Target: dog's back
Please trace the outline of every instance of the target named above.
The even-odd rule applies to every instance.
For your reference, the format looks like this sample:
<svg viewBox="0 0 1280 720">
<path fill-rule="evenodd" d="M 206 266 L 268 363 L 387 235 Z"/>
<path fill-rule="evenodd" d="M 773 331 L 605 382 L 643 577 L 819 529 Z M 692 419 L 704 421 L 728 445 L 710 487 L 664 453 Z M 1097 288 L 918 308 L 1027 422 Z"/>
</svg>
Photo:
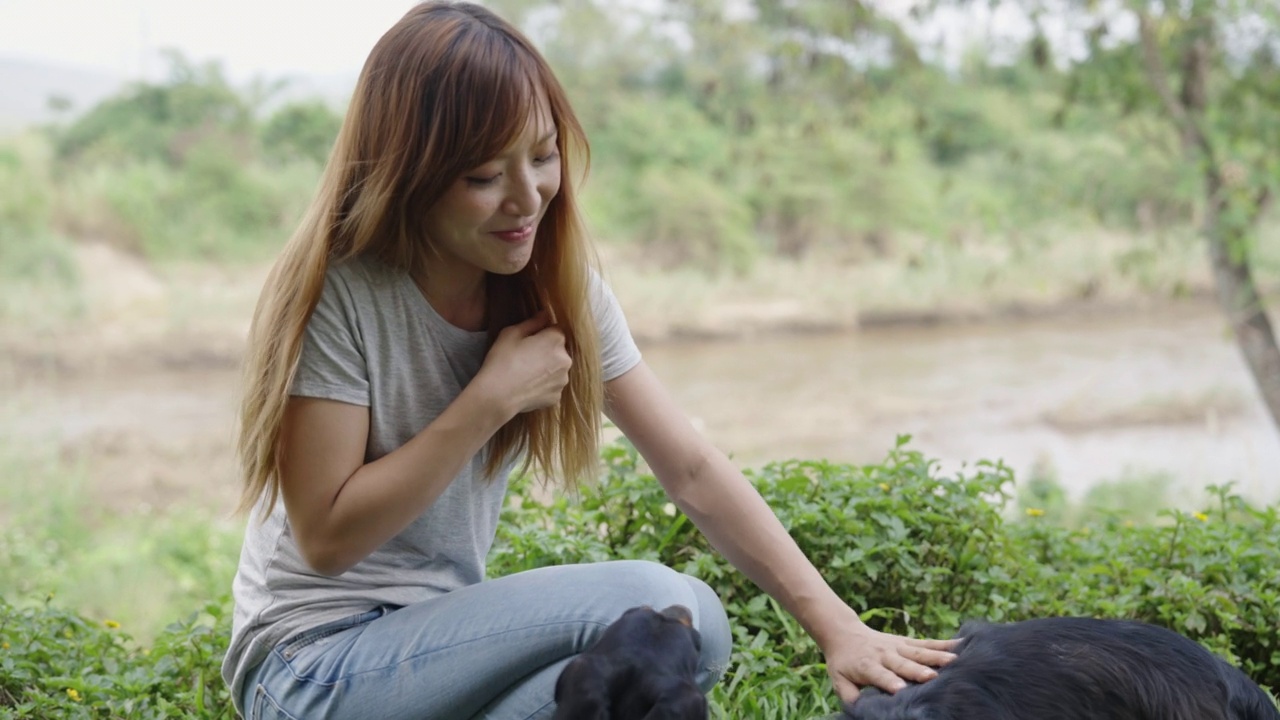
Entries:
<svg viewBox="0 0 1280 720">
<path fill-rule="evenodd" d="M 1245 675 L 1191 640 L 1163 628 L 1139 622 L 1082 618 L 1046 618 L 1002 625 L 967 623 L 956 636 L 965 638 L 956 658 L 930 682 L 906 688 L 893 696 L 869 690 L 845 711 L 851 720 L 1280 720 L 1280 715 L 1263 691 Z"/>
</svg>

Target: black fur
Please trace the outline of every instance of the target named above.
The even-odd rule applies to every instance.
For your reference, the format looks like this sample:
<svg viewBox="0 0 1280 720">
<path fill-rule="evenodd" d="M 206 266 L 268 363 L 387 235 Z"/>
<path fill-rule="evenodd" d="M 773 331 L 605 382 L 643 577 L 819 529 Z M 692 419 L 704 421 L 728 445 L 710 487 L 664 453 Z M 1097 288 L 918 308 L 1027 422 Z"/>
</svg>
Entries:
<svg viewBox="0 0 1280 720">
<path fill-rule="evenodd" d="M 1059 617 L 1004 624 L 967 623 L 956 636 L 964 638 L 954 661 L 939 670 L 937 678 L 890 695 L 869 688 L 844 711 L 846 720 L 1280 720 L 1280 713 L 1261 688 L 1240 671 L 1188 638 L 1158 626 L 1130 621 Z"/>
<path fill-rule="evenodd" d="M 659 612 L 647 607 L 631 608 L 607 628 L 596 644 L 569 663 L 558 678 L 555 690 L 556 710 L 552 720 L 706 720 L 708 713 L 707 701 L 694 680 L 701 647 L 700 635 L 692 626 L 691 612 L 683 606 L 674 605 Z"/>
</svg>

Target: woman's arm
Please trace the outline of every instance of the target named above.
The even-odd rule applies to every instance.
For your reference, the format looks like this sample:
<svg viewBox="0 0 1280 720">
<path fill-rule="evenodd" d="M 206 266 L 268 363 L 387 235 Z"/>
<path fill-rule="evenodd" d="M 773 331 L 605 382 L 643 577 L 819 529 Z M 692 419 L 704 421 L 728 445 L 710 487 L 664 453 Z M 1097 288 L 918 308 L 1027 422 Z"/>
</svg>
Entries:
<svg viewBox="0 0 1280 720">
<path fill-rule="evenodd" d="M 372 462 L 365 463 L 370 418 L 368 408 L 329 400 L 293 397 L 287 403 L 282 431 L 280 482 L 285 508 L 303 556 L 318 573 L 336 575 L 346 571 L 399 532 L 432 505 L 462 469 L 500 427 L 517 414 L 557 402 L 567 381 L 571 361 L 565 349 L 563 333 L 541 315 L 501 331 L 477 375 L 442 413 L 403 446 Z"/>
<path fill-rule="evenodd" d="M 873 631 L 832 590 L 782 526 L 764 500 L 729 459 L 693 428 L 652 371 L 643 363 L 607 384 L 606 407 L 609 417 L 638 449 L 670 496 L 727 559 L 794 616 L 823 650 L 836 690 L 846 701 L 857 697 L 857 686 L 872 684 L 892 693 L 904 686 L 904 680 L 925 681 L 936 673 L 928 666 L 938 666 L 950 660 L 953 641 L 914 640 Z"/>
</svg>

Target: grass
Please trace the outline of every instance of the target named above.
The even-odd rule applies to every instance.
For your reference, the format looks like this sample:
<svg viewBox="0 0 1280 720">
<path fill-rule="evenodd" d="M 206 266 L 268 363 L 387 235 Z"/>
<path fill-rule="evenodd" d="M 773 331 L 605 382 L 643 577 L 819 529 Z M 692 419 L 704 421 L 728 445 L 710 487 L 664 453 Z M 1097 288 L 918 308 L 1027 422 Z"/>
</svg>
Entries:
<svg viewBox="0 0 1280 720">
<path fill-rule="evenodd" d="M 803 259 L 764 257 L 743 274 L 706 275 L 694 269 L 659 270 L 646 267 L 643 256 L 626 247 L 605 245 L 603 255 L 608 277 L 626 308 L 633 331 L 642 338 L 660 339 L 676 335 L 739 335 L 779 328 L 848 329 L 862 322 L 900 319 L 997 317 L 1011 310 L 1048 311 L 1089 303 L 1140 307 L 1190 295 L 1207 296 L 1211 289 L 1204 253 L 1194 238 L 1123 235 L 1100 231 L 1062 229 L 1052 241 L 1041 240 L 1035 250 L 1013 251 L 1015 240 L 997 237 L 955 245 L 918 237 L 902 237 L 892 256 L 850 259 L 833 250 L 818 250 Z"/>
<path fill-rule="evenodd" d="M 0 595 L 15 602 L 38 603 L 49 597 L 91 619 L 120 625 L 141 643 L 150 642 L 167 625 L 210 599 L 228 593 L 239 549 L 240 527 L 195 508 L 109 513 L 91 504 L 83 469 L 63 459 L 50 447 L 19 449 L 0 445 L 0 508 L 4 508 L 0 540 Z"/>
<path fill-rule="evenodd" d="M 1154 504 L 1159 480 L 1109 488 L 1091 500 L 1120 509 L 1072 530 L 1042 515 L 1001 519 L 999 498 L 1014 480 L 1005 466 L 980 462 L 973 474 L 938 476 L 936 464 L 900 446 L 883 464 L 858 467 L 794 460 L 751 475 L 803 548 L 826 572 L 840 594 L 862 608 L 873 627 L 945 637 L 966 616 L 1008 619 L 1045 614 L 1102 614 L 1145 619 L 1176 627 L 1244 666 L 1258 678 L 1274 678 L 1274 667 L 1265 662 L 1274 641 L 1274 549 L 1257 541 L 1275 530 L 1278 508 L 1250 509 L 1224 487 L 1211 490 L 1215 500 L 1193 513 L 1169 512 L 1153 523 L 1117 519 Z M 230 720 L 226 695 L 216 670 L 227 632 L 229 585 L 239 534 L 197 512 L 109 515 L 86 505 L 83 469 L 68 464 L 54 451 L 3 445 L 0 542 L 0 718 L 180 718 Z M 490 567 L 499 573 L 605 555 L 654 559 L 708 580 L 724 601 L 734 624 L 735 651 L 729 672 L 711 694 L 712 718 L 790 719 L 820 718 L 836 710 L 835 698 L 817 650 L 792 618 L 711 552 L 683 516 L 671 521 L 668 501 L 626 444 L 606 448 L 609 482 L 573 501 L 508 506 Z M 600 527 L 618 530 L 574 536 L 552 527 Z"/>
<path fill-rule="evenodd" d="M 601 239 L 609 277 L 628 306 L 637 335 L 653 338 L 673 334 L 737 334 L 776 326 L 851 327 L 866 317 L 1000 313 L 1011 307 L 1042 308 L 1088 301 L 1132 304 L 1208 291 L 1212 285 L 1203 248 L 1188 225 L 1139 230 L 1109 225 L 1085 213 L 1049 206 L 1023 223 L 1013 216 L 1025 184 L 998 174 L 974 176 L 961 192 L 999 195 L 997 222 L 984 225 L 976 220 L 973 197 L 940 214 L 955 222 L 927 228 L 912 226 L 913 201 L 860 232 L 823 228 L 805 254 L 795 260 L 770 253 L 767 227 L 748 230 L 752 260 L 736 271 L 725 261 L 718 272 L 660 265 L 655 252 L 606 212 L 592 228 Z M 257 279 L 293 229 L 313 191 L 320 167 L 312 160 L 275 164 L 250 159 L 238 164 L 214 150 L 193 153 L 181 167 L 138 159 L 109 164 L 56 164 L 48 137 L 32 132 L 0 140 L 0 326 L 19 329 L 52 328 L 95 322 L 97 266 L 84 267 L 77 246 L 102 243 L 130 256 L 163 280 L 168 302 L 179 307 L 189 298 L 188 281 L 215 278 L 226 281 L 235 313 L 244 312 L 242 275 Z M 1263 221 L 1254 256 L 1258 279 L 1267 288 L 1280 282 L 1280 224 Z M 172 318 L 179 325 L 195 304 L 210 304 L 204 314 L 227 302 L 221 288 L 208 288 Z M 939 179 L 924 172 L 884 178 L 912 191 L 931 188 Z"/>
</svg>

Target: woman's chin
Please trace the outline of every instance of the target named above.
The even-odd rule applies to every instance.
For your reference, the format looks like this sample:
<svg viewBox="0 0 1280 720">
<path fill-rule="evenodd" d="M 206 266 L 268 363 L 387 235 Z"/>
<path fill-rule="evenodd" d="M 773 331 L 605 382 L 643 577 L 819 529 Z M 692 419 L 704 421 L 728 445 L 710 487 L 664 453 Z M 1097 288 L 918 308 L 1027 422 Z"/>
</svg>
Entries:
<svg viewBox="0 0 1280 720">
<path fill-rule="evenodd" d="M 505 275 L 513 275 L 519 273 L 529 265 L 532 255 L 532 242 L 526 247 L 522 247 L 517 250 L 508 252 L 494 260 L 487 269 L 494 274 Z"/>
</svg>

